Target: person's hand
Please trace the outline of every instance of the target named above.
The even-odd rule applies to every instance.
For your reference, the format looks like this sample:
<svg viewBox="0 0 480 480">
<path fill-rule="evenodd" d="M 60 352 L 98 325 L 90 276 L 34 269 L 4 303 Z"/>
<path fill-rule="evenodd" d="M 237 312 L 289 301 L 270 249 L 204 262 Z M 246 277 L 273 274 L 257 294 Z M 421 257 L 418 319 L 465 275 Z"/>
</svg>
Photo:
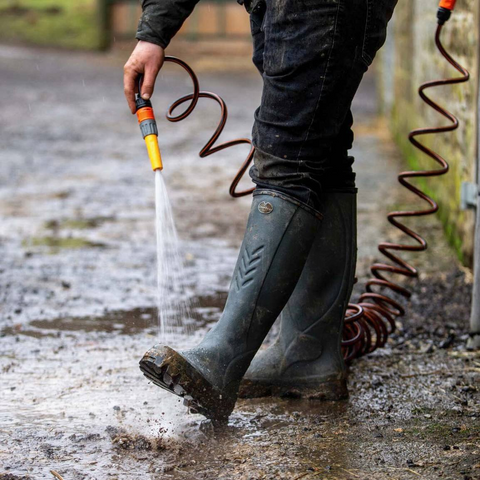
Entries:
<svg viewBox="0 0 480 480">
<path fill-rule="evenodd" d="M 141 88 L 141 97 L 149 100 L 153 93 L 155 81 L 159 71 L 163 65 L 164 59 L 164 49 L 156 44 L 143 41 L 139 41 L 136 46 L 124 67 L 124 92 L 130 109 L 133 115 L 136 111 L 135 102 L 136 84 L 139 75 L 143 74 L 143 82 Z"/>
</svg>

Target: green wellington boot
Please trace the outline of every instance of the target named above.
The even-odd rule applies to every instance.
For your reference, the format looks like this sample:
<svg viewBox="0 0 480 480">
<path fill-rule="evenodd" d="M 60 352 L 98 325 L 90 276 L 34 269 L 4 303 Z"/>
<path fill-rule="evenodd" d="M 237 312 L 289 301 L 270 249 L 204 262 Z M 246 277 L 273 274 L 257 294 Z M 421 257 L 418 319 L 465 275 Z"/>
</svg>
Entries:
<svg viewBox="0 0 480 480">
<path fill-rule="evenodd" d="M 323 219 L 301 276 L 294 291 L 281 315 L 280 332 L 274 344 L 257 355 L 252 362 L 241 385 L 239 395 L 244 398 L 259 397 L 268 395 L 336 400 L 348 397 L 346 382 L 346 370 L 341 349 L 343 320 L 353 287 L 356 261 L 356 193 L 325 192 L 323 196 Z"/>
<path fill-rule="evenodd" d="M 198 346 L 188 351 L 178 352 L 166 346 L 156 345 L 146 353 L 140 362 L 140 367 L 147 378 L 157 385 L 185 398 L 185 404 L 195 411 L 215 421 L 222 422 L 227 420 L 235 405 L 241 380 L 269 330 L 291 295 L 300 276 L 319 227 L 321 215 L 287 196 L 272 191 L 256 190 L 254 197 L 245 235 L 230 287 L 224 311 L 219 321 L 208 333 Z"/>
</svg>

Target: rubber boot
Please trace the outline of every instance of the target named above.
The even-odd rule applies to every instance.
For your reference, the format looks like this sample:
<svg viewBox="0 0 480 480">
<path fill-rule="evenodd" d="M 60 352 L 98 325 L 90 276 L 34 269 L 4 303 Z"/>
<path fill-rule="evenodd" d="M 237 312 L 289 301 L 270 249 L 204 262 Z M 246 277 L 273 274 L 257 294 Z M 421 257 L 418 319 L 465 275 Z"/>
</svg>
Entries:
<svg viewBox="0 0 480 480">
<path fill-rule="evenodd" d="M 356 258 L 356 193 L 326 192 L 323 196 L 323 220 L 298 283 L 281 316 L 280 331 L 275 343 L 255 357 L 241 384 L 240 397 L 283 396 L 335 400 L 348 397 L 346 382 L 346 370 L 341 349 L 341 344 L 344 316 L 351 294 L 354 282 Z"/>
<path fill-rule="evenodd" d="M 185 404 L 193 410 L 217 422 L 225 422 L 232 411 L 236 401 L 240 382 L 263 340 L 290 297 L 300 276 L 319 227 L 321 215 L 287 196 L 274 192 L 261 190 L 255 192 L 245 235 L 232 280 L 223 314 L 218 322 L 195 349 L 178 352 L 166 346 L 157 345 L 148 351 L 140 362 L 140 367 L 147 378 L 157 385 L 185 398 Z"/>
</svg>

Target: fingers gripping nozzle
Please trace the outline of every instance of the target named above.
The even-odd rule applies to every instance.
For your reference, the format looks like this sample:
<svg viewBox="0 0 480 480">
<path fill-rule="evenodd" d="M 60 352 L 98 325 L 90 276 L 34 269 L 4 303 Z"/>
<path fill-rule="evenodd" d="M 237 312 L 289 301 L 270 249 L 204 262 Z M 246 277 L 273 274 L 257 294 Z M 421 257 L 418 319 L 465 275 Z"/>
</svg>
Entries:
<svg viewBox="0 0 480 480">
<path fill-rule="evenodd" d="M 145 141 L 152 168 L 154 170 L 162 170 L 163 166 L 158 143 L 158 131 L 156 122 L 151 102 L 144 99 L 138 94 L 136 98 L 136 112 L 141 132 Z"/>
<path fill-rule="evenodd" d="M 438 23 L 439 25 L 443 25 L 450 19 L 452 11 L 454 10 L 456 2 L 456 0 L 440 0 L 440 1 L 437 13 L 437 17 Z"/>
</svg>

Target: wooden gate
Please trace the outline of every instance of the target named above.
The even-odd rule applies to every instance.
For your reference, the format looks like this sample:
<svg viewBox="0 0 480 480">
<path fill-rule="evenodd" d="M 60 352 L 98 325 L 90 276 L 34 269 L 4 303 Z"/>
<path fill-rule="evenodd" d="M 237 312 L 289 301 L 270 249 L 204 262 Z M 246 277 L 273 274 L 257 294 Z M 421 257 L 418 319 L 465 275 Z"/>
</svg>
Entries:
<svg viewBox="0 0 480 480">
<path fill-rule="evenodd" d="M 178 36 L 186 40 L 216 40 L 240 38 L 244 39 L 249 37 L 250 33 L 249 19 L 245 9 L 233 0 L 206 0 L 199 3 L 192 14 L 180 30 Z M 138 20 L 141 14 L 141 8 L 139 0 L 100 0 L 101 4 L 104 39 L 104 47 L 110 47 L 112 42 L 119 41 L 134 40 Z"/>
</svg>

